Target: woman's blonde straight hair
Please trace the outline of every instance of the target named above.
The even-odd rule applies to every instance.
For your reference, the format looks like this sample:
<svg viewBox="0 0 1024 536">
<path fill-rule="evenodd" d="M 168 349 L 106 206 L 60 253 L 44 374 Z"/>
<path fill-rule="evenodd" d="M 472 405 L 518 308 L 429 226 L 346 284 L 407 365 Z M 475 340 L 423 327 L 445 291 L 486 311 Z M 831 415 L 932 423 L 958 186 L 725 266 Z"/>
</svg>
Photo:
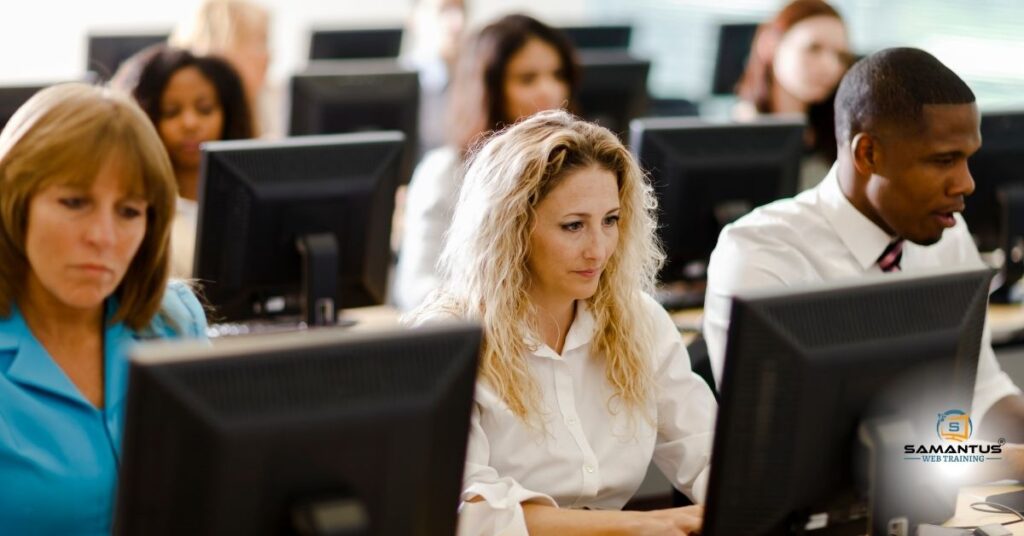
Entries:
<svg viewBox="0 0 1024 536">
<path fill-rule="evenodd" d="M 604 128 L 582 121 L 563 111 L 542 112 L 489 137 L 470 159 L 439 263 L 444 284 L 406 318 L 414 324 L 438 316 L 478 319 L 483 325 L 484 335 L 480 374 L 519 418 L 530 422 L 539 408 L 539 391 L 526 360 L 531 349 L 525 335 L 540 340 L 535 311 L 528 294 L 531 278 L 527 265 L 531 232 L 535 222 L 535 207 L 572 172 L 595 166 L 611 172 L 617 177 L 620 206 L 619 241 L 600 278 L 596 293 L 587 301 L 595 319 L 594 352 L 605 360 L 606 378 L 614 393 L 608 409 L 642 409 L 652 384 L 649 365 L 654 327 L 648 322 L 641 295 L 653 290 L 664 255 L 656 239 L 656 201 L 652 187 L 634 159 L 614 134 Z"/>
</svg>

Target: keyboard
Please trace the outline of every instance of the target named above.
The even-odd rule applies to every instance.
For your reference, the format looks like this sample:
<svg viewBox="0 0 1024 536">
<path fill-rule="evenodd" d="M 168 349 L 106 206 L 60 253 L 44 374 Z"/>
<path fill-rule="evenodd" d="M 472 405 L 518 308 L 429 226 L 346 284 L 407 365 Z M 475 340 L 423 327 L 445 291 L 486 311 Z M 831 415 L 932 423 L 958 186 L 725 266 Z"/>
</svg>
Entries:
<svg viewBox="0 0 1024 536">
<path fill-rule="evenodd" d="M 290 317 L 285 319 L 265 320 L 257 320 L 242 322 L 233 322 L 215 323 L 208 326 L 206 335 L 211 338 L 258 334 L 267 334 L 291 332 L 311 329 L 307 324 L 296 317 Z M 350 327 L 356 324 L 356 321 L 346 317 L 341 317 L 333 327 Z"/>
</svg>

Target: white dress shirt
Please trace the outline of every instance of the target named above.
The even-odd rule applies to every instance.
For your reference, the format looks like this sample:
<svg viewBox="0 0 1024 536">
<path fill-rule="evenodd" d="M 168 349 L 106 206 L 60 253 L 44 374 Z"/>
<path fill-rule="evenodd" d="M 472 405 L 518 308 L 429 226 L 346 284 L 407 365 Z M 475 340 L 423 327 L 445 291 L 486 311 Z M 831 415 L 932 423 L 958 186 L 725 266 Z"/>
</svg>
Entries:
<svg viewBox="0 0 1024 536">
<path fill-rule="evenodd" d="M 835 165 L 819 185 L 791 199 L 781 200 L 759 208 L 723 229 L 708 266 L 708 284 L 705 298 L 703 331 L 716 381 L 721 382 L 732 296 L 744 290 L 784 286 L 790 287 L 882 273 L 876 262 L 893 238 L 856 209 L 841 191 Z M 924 247 L 905 240 L 900 266 L 903 273 L 942 267 L 981 268 L 985 266 L 962 218 L 957 213 L 955 226 L 945 231 L 938 243 Z M 989 329 L 986 323 L 980 351 L 972 413 L 982 415 L 1000 398 L 1021 393 L 998 365 L 991 346 Z"/>
<path fill-rule="evenodd" d="M 696 502 L 702 502 L 706 488 L 717 405 L 707 384 L 692 372 L 684 343 L 667 312 L 647 295 L 644 300 L 649 319 L 655 327 L 656 339 L 650 364 L 655 382 L 647 408 L 651 421 L 639 415 L 632 417 L 625 411 L 610 413 L 607 405 L 614 392 L 606 380 L 602 356 L 593 354 L 594 318 L 584 302 L 578 302 L 575 318 L 568 332 L 561 356 L 540 342 L 528 358 L 531 371 L 539 387 L 543 432 L 525 425 L 485 382 L 478 383 L 473 407 L 462 497 L 464 501 L 479 495 L 481 502 L 464 502 L 460 510 L 459 535 L 521 535 L 527 533 L 521 502 L 534 501 L 564 508 L 621 509 L 639 487 L 652 460 L 674 486 Z"/>
<path fill-rule="evenodd" d="M 417 307 L 429 293 L 440 286 L 441 281 L 436 266 L 442 250 L 444 236 L 451 222 L 462 178 L 462 162 L 458 149 L 451 147 L 443 147 L 429 152 L 418 165 L 410 182 L 406 196 L 401 246 L 396 269 L 392 301 L 402 310 L 407 311 Z"/>
<path fill-rule="evenodd" d="M 194 254 L 197 238 L 197 227 L 198 209 L 197 202 L 178 196 L 176 204 L 176 213 L 172 223 L 171 238 L 171 277 L 178 279 L 188 279 L 192 278 Z"/>
</svg>

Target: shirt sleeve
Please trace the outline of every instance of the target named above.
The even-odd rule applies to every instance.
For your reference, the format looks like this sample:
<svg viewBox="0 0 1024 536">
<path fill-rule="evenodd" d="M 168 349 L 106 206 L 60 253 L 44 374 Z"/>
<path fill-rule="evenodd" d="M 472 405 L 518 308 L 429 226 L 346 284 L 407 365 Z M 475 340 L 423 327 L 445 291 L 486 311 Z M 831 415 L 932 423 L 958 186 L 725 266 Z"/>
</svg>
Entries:
<svg viewBox="0 0 1024 536">
<path fill-rule="evenodd" d="M 417 168 L 411 180 L 406 197 L 401 247 L 396 269 L 394 301 L 400 309 L 408 311 L 418 306 L 429 293 L 440 285 L 441 281 L 436 266 L 442 250 L 444 236 L 450 224 L 459 186 L 459 158 L 453 149 L 443 148 L 430 153 Z"/>
<path fill-rule="evenodd" d="M 170 333 L 164 333 L 163 336 L 174 336 L 192 339 L 207 339 L 207 321 L 203 307 L 189 286 L 183 281 L 171 280 L 168 285 L 161 307 L 160 315 L 169 325 Z M 158 326 L 157 331 L 162 331 Z"/>
<path fill-rule="evenodd" d="M 497 470 L 489 465 L 490 449 L 488 439 L 480 421 L 480 406 L 474 402 L 471 419 L 464 478 L 464 490 L 461 495 L 462 503 L 459 510 L 458 536 L 498 535 L 503 536 L 523 536 L 528 535 L 522 502 L 534 502 L 555 506 L 556 502 L 548 495 L 526 489 L 513 478 L 500 475 Z M 474 496 L 483 499 L 476 502 L 469 502 Z"/>
<path fill-rule="evenodd" d="M 707 271 L 708 279 L 704 305 L 702 334 L 706 342 L 711 366 L 717 387 L 721 387 L 725 356 L 727 336 L 730 321 L 732 297 L 740 291 L 761 288 L 779 287 L 788 284 L 781 274 L 785 273 L 786 252 L 784 248 L 777 252 L 756 250 L 748 244 L 746 247 L 730 233 L 728 227 L 722 234 L 710 260 Z"/>
<path fill-rule="evenodd" d="M 991 343 L 991 335 L 988 320 L 986 319 L 978 362 L 975 387 L 971 412 L 975 415 L 981 416 L 974 421 L 979 423 L 988 410 L 1001 399 L 1008 396 L 1016 396 L 1021 395 L 1021 391 L 1001 368 L 995 356 Z"/>
<path fill-rule="evenodd" d="M 717 405 L 709 387 L 703 379 L 692 371 L 689 357 L 682 338 L 668 314 L 653 299 L 647 298 L 656 318 L 656 368 L 653 373 L 657 386 L 657 437 L 653 457 L 653 461 L 673 485 L 696 503 L 703 503 L 706 493 Z"/>
<path fill-rule="evenodd" d="M 986 317 L 976 374 L 976 380 L 971 412 L 977 416 L 975 421 L 979 423 L 989 409 L 1004 397 L 1021 395 L 1021 391 L 1001 368 L 996 358 L 991 342 L 991 333 L 988 319 Z M 982 268 L 987 266 L 981 258 L 961 214 L 956 214 L 957 224 L 954 228 L 957 245 L 964 264 L 968 268 Z"/>
</svg>

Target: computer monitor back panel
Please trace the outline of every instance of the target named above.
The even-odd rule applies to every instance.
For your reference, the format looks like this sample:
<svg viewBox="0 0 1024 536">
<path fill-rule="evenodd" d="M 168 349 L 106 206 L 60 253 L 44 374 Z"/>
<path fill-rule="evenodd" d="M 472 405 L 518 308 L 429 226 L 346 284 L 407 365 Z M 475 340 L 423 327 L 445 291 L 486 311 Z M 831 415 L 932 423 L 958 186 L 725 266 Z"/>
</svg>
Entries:
<svg viewBox="0 0 1024 536">
<path fill-rule="evenodd" d="M 314 62 L 305 72 L 291 77 L 290 136 L 398 130 L 406 135 L 406 146 L 402 161 L 402 181 L 406 183 L 413 169 L 418 136 L 419 102 L 420 96 L 418 74 L 391 61 L 355 60 Z"/>
<path fill-rule="evenodd" d="M 623 52 L 585 51 L 580 54 L 581 81 L 578 95 L 579 113 L 584 119 L 600 124 L 618 135 L 625 141 L 628 137 L 629 123 L 634 119 L 645 115 L 648 107 L 647 80 L 651 65 L 649 61 L 633 57 Z"/>
<path fill-rule="evenodd" d="M 44 85 L 28 85 L 24 86 L 10 86 L 0 87 L 0 130 L 2 130 L 7 123 L 18 109 L 36 93 L 45 87 Z"/>
<path fill-rule="evenodd" d="M 168 41 L 168 33 L 153 33 L 155 34 L 92 35 L 88 37 L 86 70 L 97 72 L 102 80 L 109 80 L 116 72 L 118 68 L 123 62 L 136 53 L 149 46 Z"/>
<path fill-rule="evenodd" d="M 311 35 L 309 59 L 314 60 L 348 59 L 389 58 L 399 57 L 403 35 L 403 28 L 394 28 L 319 30 L 314 30 Z"/>
<path fill-rule="evenodd" d="M 1024 110 L 1020 111 L 988 112 L 982 114 L 981 124 L 982 146 L 970 159 L 968 165 L 975 182 L 975 192 L 966 198 L 966 207 L 963 214 L 970 230 L 976 237 L 981 251 L 990 251 L 1003 246 L 1005 208 L 998 198 L 1000 190 L 1011 186 L 1024 187 L 1024 171 L 1020 164 L 1024 154 Z"/>
<path fill-rule="evenodd" d="M 131 370 L 117 518 L 118 534 L 269 535 L 292 534 L 292 509 L 304 504 L 341 499 L 358 501 L 369 520 L 367 534 L 454 534 L 480 334 L 476 327 L 450 327 L 426 330 L 355 335 L 334 328 L 303 334 L 248 337 L 205 349 L 193 346 L 138 349 Z"/>
<path fill-rule="evenodd" d="M 579 50 L 607 49 L 628 50 L 632 35 L 632 26 L 626 25 L 597 25 L 587 26 L 564 26 L 559 28 L 566 36 L 575 48 Z"/>
<path fill-rule="evenodd" d="M 729 95 L 734 94 L 736 86 L 744 72 L 758 26 L 758 23 L 732 23 L 719 26 L 718 45 L 713 72 L 711 93 L 717 95 Z"/>
<path fill-rule="evenodd" d="M 390 251 L 390 225 L 403 141 L 400 132 L 295 138 L 279 142 L 245 141 L 212 143 L 204 146 L 200 191 L 200 210 L 194 276 L 204 283 L 204 293 L 225 320 L 241 320 L 297 313 L 302 261 L 295 242 L 301 236 L 327 232 L 336 239 L 338 252 L 338 293 L 334 300 L 338 307 L 353 307 L 383 303 L 386 291 L 386 277 Z M 284 297 L 283 310 L 274 311 L 264 306 L 275 297 Z"/>
<path fill-rule="evenodd" d="M 667 254 L 667 261 L 661 273 L 661 281 L 669 282 L 699 278 L 704 274 L 693 275 L 692 263 L 706 263 L 724 226 L 760 205 L 795 194 L 803 145 L 803 123 L 772 119 L 754 123 L 716 124 L 692 118 L 639 119 L 632 124 L 630 147 L 651 177 L 659 202 L 659 234 Z"/>
<path fill-rule="evenodd" d="M 705 531 L 711 535 L 760 534 L 789 534 L 790 524 L 804 521 L 792 515 L 814 513 L 845 494 L 856 495 L 865 468 L 858 465 L 857 428 L 865 419 L 898 416 L 914 424 L 921 437 L 935 438 L 935 414 L 955 408 L 969 413 L 987 304 L 988 270 L 918 277 L 907 275 L 822 286 L 805 291 L 797 289 L 738 297 L 733 302 L 722 384 L 722 400 L 716 429 Z"/>
</svg>

